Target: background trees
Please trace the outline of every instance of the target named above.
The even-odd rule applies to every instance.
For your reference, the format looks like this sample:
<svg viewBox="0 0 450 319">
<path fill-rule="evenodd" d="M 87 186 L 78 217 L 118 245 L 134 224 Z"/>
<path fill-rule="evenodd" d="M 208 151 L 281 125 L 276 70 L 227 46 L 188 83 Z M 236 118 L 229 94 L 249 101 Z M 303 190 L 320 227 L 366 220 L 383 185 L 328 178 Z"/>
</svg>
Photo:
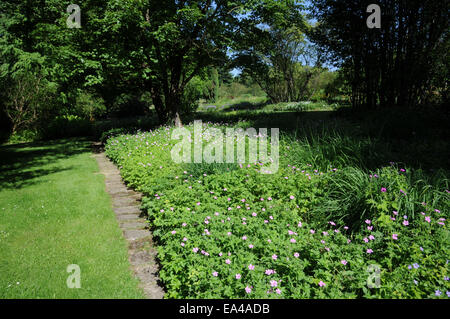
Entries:
<svg viewBox="0 0 450 319">
<path fill-rule="evenodd" d="M 450 3 L 436 0 L 424 1 L 417 0 L 403 1 L 382 0 L 378 2 L 382 13 L 380 29 L 369 29 L 366 25 L 366 8 L 372 1 L 360 0 L 345 1 L 329 0 L 313 0 L 311 8 L 314 16 L 319 22 L 314 30 L 312 38 L 323 50 L 331 60 L 343 69 L 352 89 L 352 101 L 354 106 L 363 106 L 374 107 L 378 105 L 385 106 L 412 106 L 427 104 L 441 92 L 441 100 L 448 100 L 448 85 L 449 71 L 448 56 Z"/>
<path fill-rule="evenodd" d="M 87 0 L 80 3 L 82 28 L 69 30 L 66 25 L 68 0 L 17 1 L 5 0 L 0 3 L 0 122 L 4 131 L 40 128 L 40 124 L 69 115 L 91 120 L 114 116 L 147 115 L 152 105 L 161 123 L 173 122 L 180 126 L 182 114 L 196 109 L 199 98 L 217 102 L 220 85 L 233 86 L 230 70 L 238 67 L 242 72 L 240 81 L 246 85 L 259 86 L 273 103 L 314 99 L 334 99 L 337 95 L 350 94 L 353 107 L 412 106 L 448 103 L 449 53 L 448 2 L 411 0 L 407 1 L 379 0 L 382 16 L 381 29 L 368 29 L 366 25 L 368 0 L 314 0 L 310 2 L 283 0 L 192 1 L 188 0 L 157 1 L 149 0 Z M 332 64 L 333 72 L 327 70 Z"/>
<path fill-rule="evenodd" d="M 319 72 L 320 64 L 317 53 L 307 41 L 305 35 L 310 26 L 302 12 L 303 7 L 299 2 L 287 1 L 285 2 L 264 2 L 249 6 L 246 16 L 242 17 L 239 22 L 239 32 L 234 35 L 233 47 L 234 51 L 234 65 L 240 68 L 257 82 L 274 103 L 281 102 L 299 101 L 308 97 L 307 91 L 308 85 L 313 76 Z"/>
<path fill-rule="evenodd" d="M 152 100 L 161 122 L 166 122 L 170 117 L 177 125 L 181 125 L 180 113 L 189 106 L 184 95 L 187 85 L 194 77 L 199 75 L 208 67 L 220 63 L 225 60 L 227 47 L 229 43 L 229 35 L 232 31 L 236 15 L 233 11 L 242 6 L 244 1 L 172 1 L 168 2 L 154 1 L 110 1 L 105 24 L 110 24 L 109 34 L 121 44 L 125 41 L 126 46 L 121 45 L 117 52 L 122 52 L 127 56 L 136 56 L 141 60 L 132 64 L 140 68 L 137 72 L 141 73 L 145 89 L 150 93 Z M 129 39 L 130 30 L 135 35 L 133 39 Z M 115 24 L 119 20 L 127 23 Z"/>
</svg>

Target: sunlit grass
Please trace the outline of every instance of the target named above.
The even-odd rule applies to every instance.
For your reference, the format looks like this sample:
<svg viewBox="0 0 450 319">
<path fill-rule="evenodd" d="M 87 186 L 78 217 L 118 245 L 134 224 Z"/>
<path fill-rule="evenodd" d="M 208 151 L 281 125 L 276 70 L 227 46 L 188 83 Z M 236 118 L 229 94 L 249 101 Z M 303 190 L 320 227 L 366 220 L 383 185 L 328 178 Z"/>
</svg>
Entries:
<svg viewBox="0 0 450 319">
<path fill-rule="evenodd" d="M 127 257 L 126 242 L 123 238 L 112 210 L 109 196 L 104 192 L 104 175 L 96 175 L 98 168 L 95 160 L 91 155 L 88 141 L 67 140 L 42 144 L 30 144 L 0 148 L 1 159 L 0 198 L 0 298 L 142 298 L 142 293 L 138 287 L 137 280 L 132 276 Z M 81 270 L 81 289 L 69 289 L 65 283 L 69 274 L 66 270 L 69 264 L 78 264 Z"/>
</svg>

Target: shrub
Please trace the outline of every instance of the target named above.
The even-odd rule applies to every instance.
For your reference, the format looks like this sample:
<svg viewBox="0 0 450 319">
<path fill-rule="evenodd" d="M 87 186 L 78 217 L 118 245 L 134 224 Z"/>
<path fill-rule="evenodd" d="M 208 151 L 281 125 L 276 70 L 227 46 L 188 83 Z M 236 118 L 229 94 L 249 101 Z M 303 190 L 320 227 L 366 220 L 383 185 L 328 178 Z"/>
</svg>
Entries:
<svg viewBox="0 0 450 319">
<path fill-rule="evenodd" d="M 160 277 L 166 287 L 168 298 L 447 298 L 450 288 L 448 277 L 449 233 L 447 223 L 449 212 L 449 196 L 448 183 L 444 181 L 420 180 L 410 168 L 403 168 L 394 164 L 368 172 L 357 166 L 358 159 L 347 158 L 348 162 L 341 162 L 342 168 L 335 168 L 320 154 L 338 154 L 335 150 L 325 153 L 327 137 L 318 140 L 294 140 L 282 135 L 279 172 L 271 175 L 260 174 L 256 163 L 234 164 L 176 164 L 171 160 L 170 151 L 174 141 L 170 140 L 171 127 L 161 127 L 146 133 L 117 136 L 106 142 L 106 154 L 120 167 L 122 176 L 130 186 L 145 193 L 141 206 L 146 210 L 158 248 L 158 257 L 161 264 Z M 370 275 L 370 265 L 379 265 L 381 285 L 378 289 L 368 289 L 367 282 Z M 288 153 L 301 156 L 300 161 L 293 163 Z M 302 159 L 318 159 L 312 164 Z M 360 151 L 355 151 L 353 157 L 361 156 Z M 423 197 L 427 202 L 418 203 Z"/>
<path fill-rule="evenodd" d="M 106 114 L 106 107 L 103 99 L 92 94 L 83 92 L 77 96 L 75 109 L 77 114 L 81 117 L 88 120 L 93 121 L 102 117 Z"/>
</svg>

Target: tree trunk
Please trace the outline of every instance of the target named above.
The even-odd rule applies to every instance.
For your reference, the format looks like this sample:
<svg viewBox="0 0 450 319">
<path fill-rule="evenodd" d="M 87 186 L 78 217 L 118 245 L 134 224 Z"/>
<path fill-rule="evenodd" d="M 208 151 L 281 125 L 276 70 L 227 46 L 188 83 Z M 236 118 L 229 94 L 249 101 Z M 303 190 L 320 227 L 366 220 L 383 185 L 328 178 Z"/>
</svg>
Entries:
<svg viewBox="0 0 450 319">
<path fill-rule="evenodd" d="M 160 124 L 166 124 L 168 119 L 166 110 L 162 99 L 162 95 L 160 87 L 156 85 L 150 81 L 148 81 L 147 84 L 148 89 L 149 89 L 153 104 L 157 113 Z"/>
<path fill-rule="evenodd" d="M 170 96 L 166 98 L 166 106 L 169 111 L 172 118 L 175 126 L 178 127 L 183 127 L 180 115 L 180 110 L 182 90 L 180 89 L 174 89 L 176 90 L 171 90 L 170 95 Z"/>
</svg>

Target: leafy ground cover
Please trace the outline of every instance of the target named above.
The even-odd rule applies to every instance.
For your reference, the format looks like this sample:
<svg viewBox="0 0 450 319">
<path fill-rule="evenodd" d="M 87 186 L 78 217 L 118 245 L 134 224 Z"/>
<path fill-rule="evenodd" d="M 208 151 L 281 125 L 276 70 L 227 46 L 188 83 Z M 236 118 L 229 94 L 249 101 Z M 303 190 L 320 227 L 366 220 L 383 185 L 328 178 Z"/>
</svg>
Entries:
<svg viewBox="0 0 450 319">
<path fill-rule="evenodd" d="M 449 188 L 446 169 L 428 171 L 414 165 L 384 161 L 397 155 L 388 144 L 364 135 L 359 127 L 359 134 L 347 135 L 336 127 L 346 126 L 342 120 L 335 127 L 332 121 L 306 121 L 293 133 L 282 133 L 280 141 L 280 169 L 274 174 L 260 174 L 260 163 L 230 164 L 176 164 L 169 153 L 177 141 L 171 140 L 172 127 L 164 126 L 148 132 L 111 137 L 106 144 L 106 153 L 118 165 L 125 180 L 144 194 L 143 207 L 147 212 L 159 247 L 160 275 L 170 298 L 448 298 L 450 294 L 448 257 L 450 240 L 447 221 L 449 216 Z M 203 132 L 204 144 L 210 137 L 209 127 L 224 128 L 229 124 L 204 123 Z M 239 120 L 233 126 L 246 127 L 256 123 Z M 277 123 L 273 116 L 268 120 Z"/>
<path fill-rule="evenodd" d="M 90 142 L 72 139 L 40 143 L 4 146 L 0 148 L 0 298 L 144 298 L 136 279 L 132 276 L 129 266 L 126 243 L 122 236 L 110 204 L 110 199 L 105 190 L 103 175 L 94 175 L 99 170 L 95 159 L 91 157 Z M 81 289 L 69 289 L 65 283 L 69 275 L 66 268 L 72 263 L 80 266 Z"/>
</svg>

